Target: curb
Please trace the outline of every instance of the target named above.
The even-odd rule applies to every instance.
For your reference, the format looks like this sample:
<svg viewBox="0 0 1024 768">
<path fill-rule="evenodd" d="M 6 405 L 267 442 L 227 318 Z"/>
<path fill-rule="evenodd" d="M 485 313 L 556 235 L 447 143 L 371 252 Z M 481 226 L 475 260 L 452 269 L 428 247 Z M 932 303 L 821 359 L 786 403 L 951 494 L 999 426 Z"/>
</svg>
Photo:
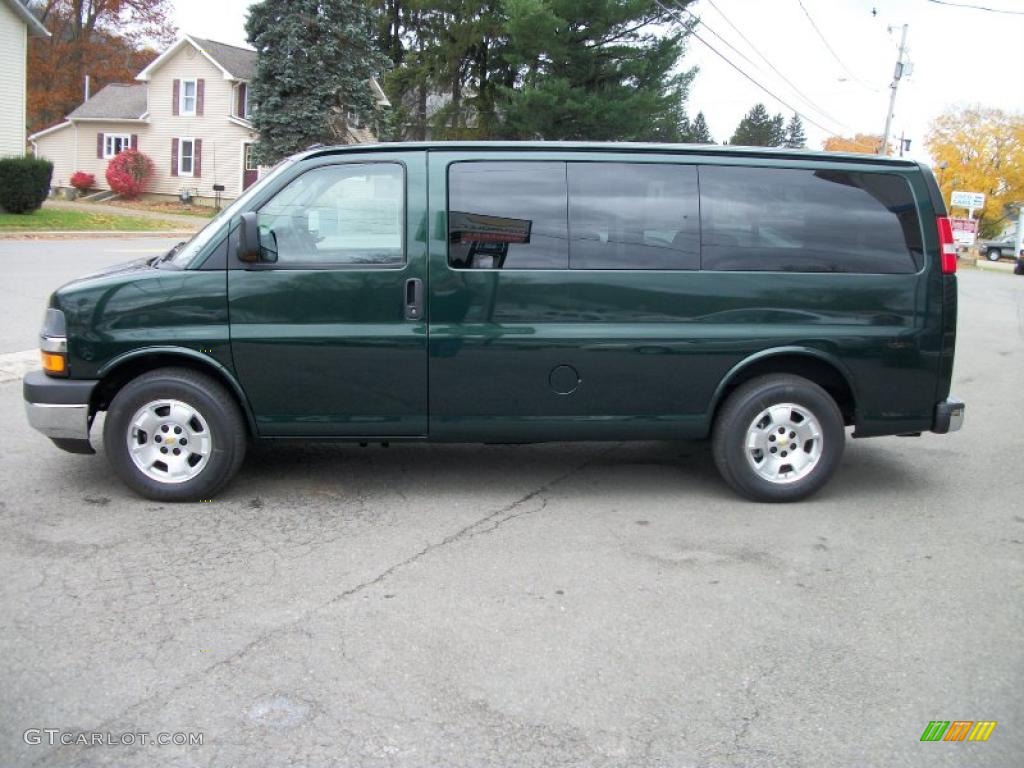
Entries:
<svg viewBox="0 0 1024 768">
<path fill-rule="evenodd" d="M 130 231 L 119 230 L 113 231 L 8 231 L 0 232 L 0 240 L 37 239 L 115 239 L 156 238 L 191 237 L 199 230 L 181 230 L 159 231 L 150 230 Z"/>
<path fill-rule="evenodd" d="M 0 385 L 15 381 L 19 381 L 27 372 L 41 368 L 40 352 L 36 349 L 17 352 L 0 354 Z"/>
<path fill-rule="evenodd" d="M 1014 269 L 1014 263 L 995 262 L 991 262 L 984 259 L 978 259 L 975 265 L 976 268 L 987 271 L 1000 272 L 1012 274 Z"/>
</svg>

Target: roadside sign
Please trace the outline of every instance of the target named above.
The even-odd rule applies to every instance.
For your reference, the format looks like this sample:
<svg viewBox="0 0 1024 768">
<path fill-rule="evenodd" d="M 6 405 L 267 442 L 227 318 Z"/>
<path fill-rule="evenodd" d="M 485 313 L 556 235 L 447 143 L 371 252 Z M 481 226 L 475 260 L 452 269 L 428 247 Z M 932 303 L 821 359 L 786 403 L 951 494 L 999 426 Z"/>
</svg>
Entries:
<svg viewBox="0 0 1024 768">
<path fill-rule="evenodd" d="M 972 210 L 983 208 L 985 203 L 985 196 L 983 193 L 959 191 L 953 191 L 951 195 L 951 206 L 967 208 Z"/>
<path fill-rule="evenodd" d="M 958 246 L 974 246 L 977 238 L 978 224 L 977 220 L 961 218 L 951 218 L 951 222 L 954 240 Z"/>
</svg>

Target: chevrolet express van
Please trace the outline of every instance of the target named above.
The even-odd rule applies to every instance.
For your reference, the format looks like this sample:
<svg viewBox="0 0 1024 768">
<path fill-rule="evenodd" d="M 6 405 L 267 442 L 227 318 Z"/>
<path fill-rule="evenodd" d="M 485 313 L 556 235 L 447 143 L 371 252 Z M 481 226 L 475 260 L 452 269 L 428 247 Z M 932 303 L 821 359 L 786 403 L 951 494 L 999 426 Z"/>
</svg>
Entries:
<svg viewBox="0 0 1024 768">
<path fill-rule="evenodd" d="M 766 502 L 799 500 L 820 489 L 838 467 L 846 436 L 914 435 L 960 429 L 965 405 L 950 395 L 957 308 L 955 248 L 943 201 L 930 170 L 914 161 L 868 156 L 701 146 L 533 143 L 438 143 L 318 148 L 282 162 L 188 242 L 157 258 L 118 267 L 71 283 L 53 293 L 41 332 L 42 369 L 23 380 L 30 423 L 65 451 L 93 453 L 89 431 L 97 412 L 106 411 L 102 444 L 115 473 L 140 495 L 161 501 L 207 500 L 232 478 L 252 440 L 535 442 L 709 439 L 724 481 L 745 497 Z"/>
</svg>

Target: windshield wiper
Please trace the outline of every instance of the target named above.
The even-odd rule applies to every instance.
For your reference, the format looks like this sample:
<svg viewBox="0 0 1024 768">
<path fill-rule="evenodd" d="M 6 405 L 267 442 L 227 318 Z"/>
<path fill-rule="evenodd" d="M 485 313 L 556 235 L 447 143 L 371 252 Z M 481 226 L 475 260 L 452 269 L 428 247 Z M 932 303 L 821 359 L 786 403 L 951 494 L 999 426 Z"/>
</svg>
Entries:
<svg viewBox="0 0 1024 768">
<path fill-rule="evenodd" d="M 164 254 L 153 258 L 149 262 L 149 266 L 155 266 L 171 259 L 177 254 L 186 243 L 186 241 L 181 241 L 175 245 Z"/>
</svg>

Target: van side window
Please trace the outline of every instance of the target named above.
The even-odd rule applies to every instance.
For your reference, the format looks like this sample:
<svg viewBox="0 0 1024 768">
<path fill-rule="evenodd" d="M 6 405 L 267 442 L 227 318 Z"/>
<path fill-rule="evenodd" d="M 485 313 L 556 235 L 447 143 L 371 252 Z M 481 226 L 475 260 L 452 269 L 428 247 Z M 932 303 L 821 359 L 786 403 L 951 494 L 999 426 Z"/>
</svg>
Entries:
<svg viewBox="0 0 1024 768">
<path fill-rule="evenodd" d="M 914 273 L 923 265 L 922 233 L 913 195 L 907 181 L 896 174 L 799 169 L 702 166 L 699 171 L 701 204 L 702 240 L 702 269 L 715 270 L 874 273 Z"/>
<path fill-rule="evenodd" d="M 258 212 L 261 248 L 277 255 L 277 266 L 319 268 L 334 266 L 374 265 L 399 265 L 404 263 L 404 168 L 396 163 L 354 163 L 319 167 L 302 174 L 267 202 Z"/>
<path fill-rule="evenodd" d="M 574 163 L 568 163 L 570 266 L 575 269 L 634 269 L 695 270 L 700 268 L 700 237 L 697 174 L 695 166 L 636 163 Z"/>
<path fill-rule="evenodd" d="M 567 206 L 565 164 L 561 162 L 456 162 L 448 168 L 448 213 L 449 263 L 452 268 L 464 269 L 568 269 Z"/>
</svg>

